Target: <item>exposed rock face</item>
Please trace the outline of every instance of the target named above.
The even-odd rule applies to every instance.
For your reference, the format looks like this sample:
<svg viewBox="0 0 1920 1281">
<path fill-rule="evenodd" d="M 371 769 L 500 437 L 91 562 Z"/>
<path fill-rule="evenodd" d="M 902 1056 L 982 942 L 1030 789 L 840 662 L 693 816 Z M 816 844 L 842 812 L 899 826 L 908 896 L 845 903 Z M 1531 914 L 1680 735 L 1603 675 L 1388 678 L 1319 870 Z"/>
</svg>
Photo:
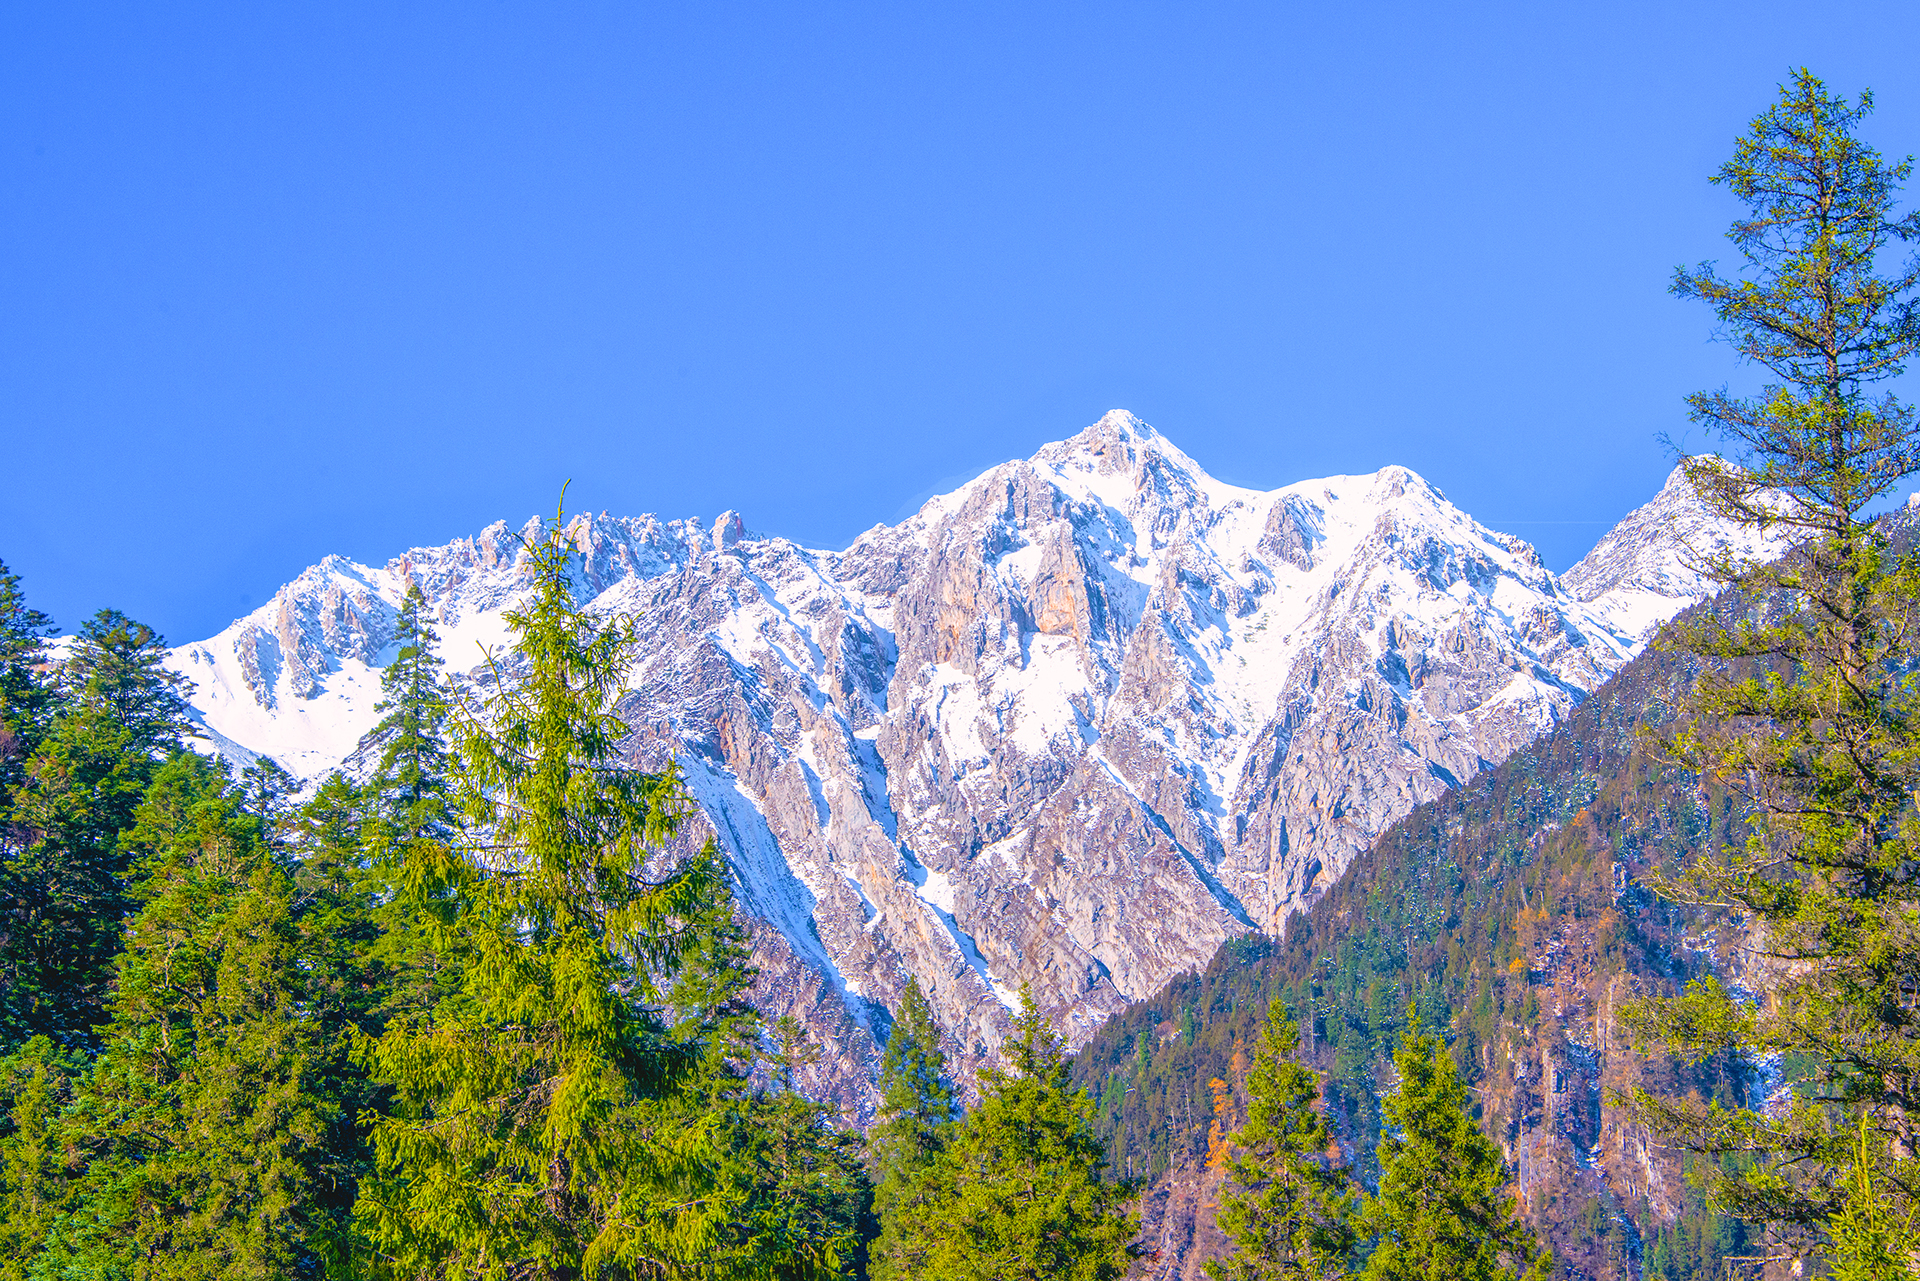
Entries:
<svg viewBox="0 0 1920 1281">
<path fill-rule="evenodd" d="M 1117 411 L 1075 437 L 993 471 L 833 554 L 750 533 L 736 512 L 713 524 L 580 516 L 571 525 L 584 600 L 638 617 L 647 642 L 626 707 L 639 760 L 674 758 L 737 874 L 742 902 L 759 927 L 764 996 L 833 1038 L 839 1062 L 818 1084 L 856 1112 L 906 974 L 917 974 L 965 1067 L 992 1059 L 1022 983 L 1076 1045 L 1110 1013 L 1208 957 L 1232 931 L 1276 928 L 1391 821 L 1551 726 L 1641 646 L 1615 618 L 1665 617 L 1706 593 L 1698 584 L 1589 570 L 1569 593 L 1523 541 L 1482 528 L 1403 467 L 1255 492 L 1218 483 L 1145 424 Z M 498 614 L 524 587 L 517 537 L 500 523 L 469 540 L 413 551 L 377 570 L 329 558 L 220 636 L 176 651 L 176 665 L 199 683 L 194 704 L 217 734 L 310 776 L 334 767 L 370 727 L 394 609 L 411 579 L 436 609 L 450 671 L 464 672 L 505 635 Z M 1660 526 L 1652 521 L 1614 561 L 1653 564 Z"/>
</svg>

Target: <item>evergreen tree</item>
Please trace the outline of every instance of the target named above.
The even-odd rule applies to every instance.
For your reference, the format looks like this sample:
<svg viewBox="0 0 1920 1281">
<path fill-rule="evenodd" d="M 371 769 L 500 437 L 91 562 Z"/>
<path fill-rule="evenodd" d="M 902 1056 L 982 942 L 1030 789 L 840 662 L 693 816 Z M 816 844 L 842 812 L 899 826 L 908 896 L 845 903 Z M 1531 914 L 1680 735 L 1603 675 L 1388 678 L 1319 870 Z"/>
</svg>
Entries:
<svg viewBox="0 0 1920 1281">
<path fill-rule="evenodd" d="M 137 857 L 139 911 L 127 928 L 103 1050 L 79 1084 L 59 1126 L 71 1163 L 83 1170 L 48 1225 L 33 1275 L 152 1279 L 233 1276 L 317 1277 L 344 1262 L 344 1207 L 324 1194 L 326 1139 L 342 1108 L 328 1089 L 329 1065 L 336 1073 L 347 1030 L 318 1016 L 309 981 L 313 966 L 295 920 L 293 884 L 267 845 L 260 816 L 248 813 L 216 763 L 182 752 L 162 766 L 125 842 Z"/>
<path fill-rule="evenodd" d="M 455 987 L 430 1008 L 395 1015 L 372 1048 L 368 1062 L 395 1093 L 391 1109 L 374 1125 L 375 1175 L 362 1190 L 357 1214 L 374 1248 L 366 1270 L 392 1276 L 543 1277 L 673 1275 L 721 1244 L 730 1206 L 718 1197 L 718 1157 L 679 1107 L 698 1062 L 673 1043 L 657 1010 L 659 975 L 671 973 L 688 922 L 717 890 L 698 860 L 658 883 L 641 877 L 646 852 L 672 833 L 688 807 L 675 774 L 634 771 L 620 757 L 627 730 L 614 711 L 637 642 L 629 621 L 598 622 L 573 601 L 567 536 L 556 520 L 526 552 L 531 594 L 505 618 L 515 638 L 514 672 L 499 671 L 485 713 L 462 718 L 457 736 L 468 839 L 431 875 L 446 891 L 434 946 L 453 962 Z M 402 886 L 412 896 L 424 871 Z"/>
<path fill-rule="evenodd" d="M 1902 1221 L 1879 1194 L 1875 1186 L 1874 1142 L 1868 1117 L 1862 1116 L 1858 1135 L 1855 1166 L 1843 1207 L 1828 1221 L 1832 1281 L 1913 1281 L 1914 1235 L 1910 1218 Z"/>
<path fill-rule="evenodd" d="M 916 977 L 909 976 L 891 1030 L 880 1069 L 881 1104 L 869 1136 L 876 1175 L 876 1211 L 885 1216 L 891 1204 L 926 1170 L 944 1149 L 958 1112 L 952 1084 L 945 1076 L 945 1057 L 940 1047 L 940 1032 Z"/>
<path fill-rule="evenodd" d="M 1920 1183 L 1913 1101 L 1920 1088 L 1920 1014 L 1911 997 L 1920 948 L 1912 923 L 1917 870 L 1914 798 L 1920 790 L 1920 686 L 1911 669 L 1920 563 L 1893 555 L 1867 509 L 1920 467 L 1911 408 L 1873 388 L 1899 373 L 1920 344 L 1920 261 L 1878 274 L 1881 252 L 1920 234 L 1920 217 L 1895 215 L 1892 202 L 1912 163 L 1888 164 L 1855 134 L 1873 102 L 1846 103 L 1803 68 L 1752 125 L 1716 178 L 1749 208 L 1728 234 L 1746 261 L 1743 278 L 1721 278 L 1710 265 L 1677 274 L 1675 293 L 1709 302 L 1737 353 L 1773 380 L 1754 398 L 1713 391 L 1692 397 L 1693 416 L 1729 443 L 1732 459 L 1691 459 L 1687 474 L 1719 513 L 1753 527 L 1781 530 L 1793 547 L 1772 564 L 1715 563 L 1721 580 L 1746 593 L 1753 607 L 1731 627 L 1708 616 L 1667 641 L 1709 661 L 1666 754 L 1739 795 L 1752 815 L 1750 838 L 1649 882 L 1678 903 L 1734 910 L 1750 927 L 1770 992 L 1756 1006 L 1710 980 L 1627 1011 L 1640 1038 L 1698 1060 L 1726 1051 L 1783 1056 L 1802 1067 L 1792 1103 L 1776 1114 L 1639 1095 L 1638 1113 L 1677 1145 L 1703 1155 L 1713 1207 L 1800 1238 L 1803 1251 L 1842 1204 L 1857 1157 L 1853 1137 L 1863 1116 L 1875 1137 L 1875 1181 L 1904 1220 Z M 1722 1167 L 1730 1153 L 1764 1158 Z"/>
<path fill-rule="evenodd" d="M 30 1264 L 40 1255 L 56 1217 L 68 1200 L 70 1183 L 61 1118 L 71 1098 L 74 1079 L 85 1071 L 84 1061 L 73 1051 L 62 1051 L 44 1036 L 37 1036 L 0 1062 L 0 1281 L 26 1281 Z"/>
<path fill-rule="evenodd" d="M 1130 1184 L 1103 1180 L 1104 1150 L 1092 1133 L 1089 1103 L 1084 1091 L 1070 1090 L 1058 1041 L 1026 993 L 1007 1049 L 1012 1071 L 986 1070 L 980 1105 L 958 1125 L 946 1149 L 917 1183 L 913 1210 L 896 1201 L 887 1230 L 896 1246 L 889 1254 L 876 1252 L 872 1274 L 876 1281 L 1111 1281 L 1124 1275 L 1134 1254 L 1130 1244 L 1138 1225 L 1126 1208 L 1135 1194 Z"/>
<path fill-rule="evenodd" d="M 82 712 L 118 725 L 128 733 L 133 749 L 157 755 L 181 748 L 194 733 L 185 696 L 193 686 L 187 678 L 164 667 L 168 651 L 164 639 L 152 629 L 112 609 L 103 609 L 84 625 L 59 676 Z"/>
<path fill-rule="evenodd" d="M 311 1088 L 331 1104 L 326 1133 L 310 1159 L 317 1208 L 338 1222 L 348 1221 L 362 1180 L 371 1168 L 368 1118 L 384 1108 L 387 1096 L 349 1049 L 378 1035 L 394 1002 L 394 951 L 386 945 L 385 881 L 371 874 L 365 847 L 370 805 L 366 794 L 340 773 L 333 774 L 287 823 L 297 929 L 309 1015 L 329 1031 L 325 1054 L 316 1060 Z"/>
<path fill-rule="evenodd" d="M 374 786 L 392 845 L 400 848 L 417 839 L 448 840 L 453 830 L 445 733 L 450 704 L 440 675 L 442 663 L 437 653 L 438 637 L 431 623 L 420 585 L 410 582 L 395 627 L 396 657 L 382 673 L 382 700 L 375 709 L 385 715 L 369 738 L 381 748 Z"/>
<path fill-rule="evenodd" d="M 0 561 L 0 815 L 4 814 L 12 795 L 20 784 L 24 761 L 39 743 L 56 691 L 39 671 L 46 659 L 45 640 L 58 630 L 47 615 L 28 606 L 18 576 Z"/>
<path fill-rule="evenodd" d="M 63 699 L 57 715 L 26 761 L 7 816 L 4 866 L 0 871 L 5 913 L 0 921 L 0 1050 L 41 1033 L 64 1045 L 92 1045 L 92 1028 L 105 1018 L 105 991 L 127 910 L 127 859 L 118 844 L 165 753 L 181 751 L 188 728 L 184 679 L 164 668 L 165 642 L 149 628 L 104 609 L 84 627 L 59 675 Z"/>
<path fill-rule="evenodd" d="M 1248 1120 L 1233 1136 L 1226 1165 L 1238 1190 L 1224 1193 L 1218 1224 L 1235 1247 L 1228 1260 L 1207 1263 L 1208 1274 L 1217 1281 L 1304 1281 L 1345 1276 L 1356 1244 L 1354 1217 L 1359 1207 L 1347 1169 L 1328 1160 L 1334 1142 L 1323 1117 L 1314 1110 L 1320 1084 L 1313 1073 L 1292 1059 L 1299 1033 L 1280 1002 L 1272 1002 L 1247 1078 Z"/>
<path fill-rule="evenodd" d="M 796 1088 L 799 1068 L 819 1058 L 802 1025 L 786 1014 L 773 1024 L 770 1063 L 774 1088 L 755 1094 L 741 1113 L 726 1162 L 745 1171 L 751 1191 L 736 1200 L 734 1231 L 740 1245 L 730 1266 L 705 1273 L 715 1278 L 763 1276 L 788 1281 L 824 1281 L 849 1275 L 862 1252 L 871 1197 L 860 1139 L 833 1126 L 828 1107 L 805 1099 Z"/>
<path fill-rule="evenodd" d="M 1500 1148 L 1480 1131 L 1470 1113 L 1471 1099 L 1439 1037 L 1417 1033 L 1417 1019 L 1410 1014 L 1410 1027 L 1394 1060 L 1401 1080 L 1382 1102 L 1383 1132 L 1378 1151 L 1381 1172 L 1377 1196 L 1369 1201 L 1361 1217 L 1361 1231 L 1376 1241 L 1363 1273 L 1369 1281 L 1498 1281 L 1515 1277 L 1518 1268 L 1526 1281 L 1543 1281 L 1553 1273 L 1552 1251 L 1536 1254 L 1535 1236 L 1516 1216 L 1515 1201 L 1501 1194 L 1506 1178 Z"/>
</svg>

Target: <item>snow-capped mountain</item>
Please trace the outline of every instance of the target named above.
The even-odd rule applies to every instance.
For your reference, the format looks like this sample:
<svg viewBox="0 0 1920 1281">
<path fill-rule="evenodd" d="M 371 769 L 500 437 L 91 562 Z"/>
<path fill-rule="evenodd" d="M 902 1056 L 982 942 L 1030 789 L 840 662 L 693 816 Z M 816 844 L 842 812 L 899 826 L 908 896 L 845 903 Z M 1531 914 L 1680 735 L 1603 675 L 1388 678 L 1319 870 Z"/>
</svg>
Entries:
<svg viewBox="0 0 1920 1281">
<path fill-rule="evenodd" d="M 835 1048 L 827 1073 L 855 1106 L 906 974 L 918 974 L 964 1062 L 990 1059 L 1023 982 L 1076 1043 L 1110 1013 L 1208 957 L 1235 930 L 1275 928 L 1396 818 L 1545 730 L 1640 649 L 1657 624 L 1709 591 L 1676 557 L 1672 532 L 1712 533 L 1712 522 L 1678 477 L 1560 581 L 1523 540 L 1483 528 L 1404 467 L 1257 492 L 1220 483 L 1147 425 L 1117 410 L 1074 437 L 1002 466 L 835 554 L 748 532 L 734 512 L 714 524 L 581 516 L 571 523 L 584 599 L 638 617 L 648 643 L 625 708 L 639 760 L 675 758 L 734 868 L 761 954 L 763 1001 L 808 1016 Z M 377 569 L 329 557 L 218 636 L 175 651 L 213 738 L 313 777 L 346 760 L 371 725 L 396 605 L 412 580 L 435 608 L 450 672 L 464 672 L 504 636 L 499 614 L 524 586 L 516 535 L 498 523 L 474 538 L 411 552 Z"/>
</svg>

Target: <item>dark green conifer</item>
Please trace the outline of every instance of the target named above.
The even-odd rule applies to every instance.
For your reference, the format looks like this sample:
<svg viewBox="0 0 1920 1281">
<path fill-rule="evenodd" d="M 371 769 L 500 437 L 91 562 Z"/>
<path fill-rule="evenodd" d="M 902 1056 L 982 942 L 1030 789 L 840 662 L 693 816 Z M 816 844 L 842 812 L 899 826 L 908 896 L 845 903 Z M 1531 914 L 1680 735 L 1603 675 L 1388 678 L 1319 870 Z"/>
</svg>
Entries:
<svg viewBox="0 0 1920 1281">
<path fill-rule="evenodd" d="M 186 697 L 193 683 L 164 666 L 168 651 L 163 638 L 151 628 L 111 609 L 102 609 L 83 626 L 59 676 L 80 711 L 115 723 L 127 731 L 134 749 L 158 755 L 182 747 L 194 733 Z"/>
<path fill-rule="evenodd" d="M 850 1274 L 862 1253 L 871 1194 L 859 1137 L 834 1125 L 830 1108 L 807 1099 L 798 1091 L 798 1071 L 820 1053 L 798 1021 L 785 1014 L 770 1028 L 772 1089 L 758 1092 L 747 1102 L 725 1160 L 746 1175 L 751 1190 L 735 1201 L 734 1226 L 739 1245 L 733 1273 L 717 1269 L 710 1275 L 768 1276 L 790 1281 L 830 1281 Z"/>
<path fill-rule="evenodd" d="M 400 848 L 417 839 L 446 841 L 453 831 L 445 731 L 450 704 L 440 673 L 442 663 L 424 595 L 417 583 L 410 583 L 395 624 L 396 657 L 382 673 L 382 700 L 375 708 L 384 716 L 369 738 L 381 748 L 373 787 L 393 845 Z"/>
<path fill-rule="evenodd" d="M 656 883 L 641 876 L 647 854 L 673 832 L 688 807 L 676 775 L 633 770 L 620 754 L 629 731 L 614 712 L 636 645 L 631 623 L 598 621 L 574 603 L 567 538 L 557 520 L 526 550 L 531 594 L 505 617 L 515 639 L 516 671 L 496 681 L 487 707 L 459 724 L 460 785 L 469 839 L 444 849 L 433 867 L 411 866 L 401 891 L 413 896 L 427 879 L 441 888 L 434 949 L 451 960 L 455 986 L 430 1007 L 396 1014 L 371 1050 L 370 1066 L 395 1091 L 391 1109 L 375 1126 L 376 1175 L 362 1190 L 357 1215 L 373 1245 L 366 1272 L 394 1276 L 636 1276 L 685 1271 L 722 1243 L 727 1222 L 709 1130 L 687 1126 L 679 1102 L 697 1067 L 671 1041 L 658 1013 L 658 976 L 673 969 L 686 923 L 716 891 L 698 862 Z"/>
<path fill-rule="evenodd" d="M 138 912 L 128 926 L 102 1049 L 59 1124 L 79 1178 L 49 1227 L 33 1275 L 152 1278 L 224 1276 L 319 1277 L 344 1260 L 344 1215 L 325 1187 L 328 1137 L 342 1107 L 328 1087 L 349 1031 L 315 1014 L 310 943 L 296 921 L 294 885 L 265 840 L 264 826 L 214 762 L 180 752 L 162 766 L 125 842 L 136 857 Z"/>
<path fill-rule="evenodd" d="M 1418 1020 L 1410 1010 L 1410 1026 L 1395 1057 L 1400 1083 L 1382 1102 L 1383 1133 L 1378 1150 L 1381 1172 L 1378 1193 L 1365 1207 L 1360 1230 L 1376 1239 L 1364 1273 L 1368 1281 L 1510 1281 L 1518 1274 L 1526 1281 L 1542 1281 L 1553 1274 L 1552 1252 L 1539 1252 L 1532 1232 L 1516 1216 L 1515 1201 L 1501 1192 L 1507 1180 L 1500 1148 L 1480 1131 L 1471 1114 L 1471 1099 L 1439 1037 L 1417 1032 Z"/>
<path fill-rule="evenodd" d="M 58 1216 L 72 1202 L 70 1170 L 62 1117 L 71 1097 L 75 1078 L 85 1073 L 85 1061 L 77 1052 L 60 1050 L 45 1036 L 36 1036 L 0 1062 L 0 1281 L 27 1281 L 32 1263 L 39 1257 Z"/>
<path fill-rule="evenodd" d="M 0 816 L 4 812 L 20 782 L 25 760 L 37 746 L 56 698 L 57 690 L 41 671 L 46 659 L 46 639 L 58 633 L 49 616 L 28 606 L 18 575 L 0 561 Z"/>
<path fill-rule="evenodd" d="M 1223 1195 L 1219 1224 L 1235 1248 L 1228 1260 L 1208 1262 L 1207 1273 L 1217 1281 L 1312 1281 L 1346 1276 L 1356 1244 L 1354 1220 L 1359 1208 L 1353 1182 L 1344 1166 L 1329 1160 L 1333 1140 L 1323 1117 L 1313 1109 L 1320 1093 L 1317 1076 L 1291 1058 L 1298 1042 L 1297 1028 L 1280 1002 L 1272 1002 L 1246 1081 L 1248 1103 L 1246 1123 L 1232 1136 L 1233 1151 L 1226 1164 L 1236 1187 Z"/>
<path fill-rule="evenodd" d="M 1059 1041 L 1037 1011 L 1029 990 L 1006 1048 L 1012 1070 L 984 1072 L 981 1104 L 956 1127 L 946 1148 L 915 1186 L 917 1203 L 909 1211 L 898 1201 L 885 1228 L 893 1248 L 875 1252 L 872 1275 L 879 1281 L 1114 1281 L 1128 1270 L 1137 1223 L 1127 1209 L 1135 1193 L 1130 1185 L 1103 1179 L 1104 1150 L 1092 1133 L 1090 1105 L 1084 1092 L 1068 1088 Z"/>
<path fill-rule="evenodd" d="M 890 1200 L 912 1182 L 943 1150 L 957 1112 L 952 1084 L 946 1077 L 939 1030 L 916 977 L 908 978 L 882 1060 L 880 1076 L 881 1102 L 870 1137 L 876 1173 L 876 1207 L 883 1214 Z"/>
<path fill-rule="evenodd" d="M 84 626 L 58 676 L 63 698 L 57 715 L 28 758 L 6 818 L 6 864 L 0 870 L 0 998 L 0 1050 L 42 1033 L 63 1045 L 91 1045 L 92 1028 L 104 1019 L 106 985 L 128 907 L 127 858 L 118 844 L 164 755 L 181 750 L 190 728 L 182 678 L 164 667 L 165 642 L 149 628 L 105 609 Z"/>
</svg>

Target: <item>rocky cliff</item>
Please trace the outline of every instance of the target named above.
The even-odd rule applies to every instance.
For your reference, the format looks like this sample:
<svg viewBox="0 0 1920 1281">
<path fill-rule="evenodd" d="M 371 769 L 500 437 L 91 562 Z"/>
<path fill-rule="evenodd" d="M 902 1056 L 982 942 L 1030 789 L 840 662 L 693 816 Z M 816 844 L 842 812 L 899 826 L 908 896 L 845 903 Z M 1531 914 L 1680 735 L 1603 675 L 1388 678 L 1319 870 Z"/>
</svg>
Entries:
<svg viewBox="0 0 1920 1281">
<path fill-rule="evenodd" d="M 1255 491 L 1222 484 L 1137 418 L 1117 411 L 1073 437 L 1003 466 L 832 553 L 751 532 L 735 512 L 713 523 L 581 515 L 570 522 L 583 601 L 638 617 L 647 642 L 626 707 L 639 761 L 677 760 L 755 920 L 767 1004 L 804 1015 L 834 1048 L 814 1084 L 857 1113 L 900 985 L 917 973 L 964 1067 L 992 1058 L 1022 984 L 1078 1045 L 1111 1014 L 1207 959 L 1235 932 L 1280 929 L 1390 823 L 1553 727 L 1641 648 L 1652 626 L 1706 592 L 1669 535 L 1725 537 L 1674 482 L 1561 579 L 1522 540 L 1483 528 L 1404 467 Z M 477 535 L 369 567 L 329 557 L 217 637 L 175 651 L 212 743 L 315 777 L 346 761 L 370 726 L 396 604 L 412 580 L 435 609 L 450 672 L 467 675 L 505 635 L 499 614 L 524 586 L 516 532 L 499 523 Z"/>
</svg>

